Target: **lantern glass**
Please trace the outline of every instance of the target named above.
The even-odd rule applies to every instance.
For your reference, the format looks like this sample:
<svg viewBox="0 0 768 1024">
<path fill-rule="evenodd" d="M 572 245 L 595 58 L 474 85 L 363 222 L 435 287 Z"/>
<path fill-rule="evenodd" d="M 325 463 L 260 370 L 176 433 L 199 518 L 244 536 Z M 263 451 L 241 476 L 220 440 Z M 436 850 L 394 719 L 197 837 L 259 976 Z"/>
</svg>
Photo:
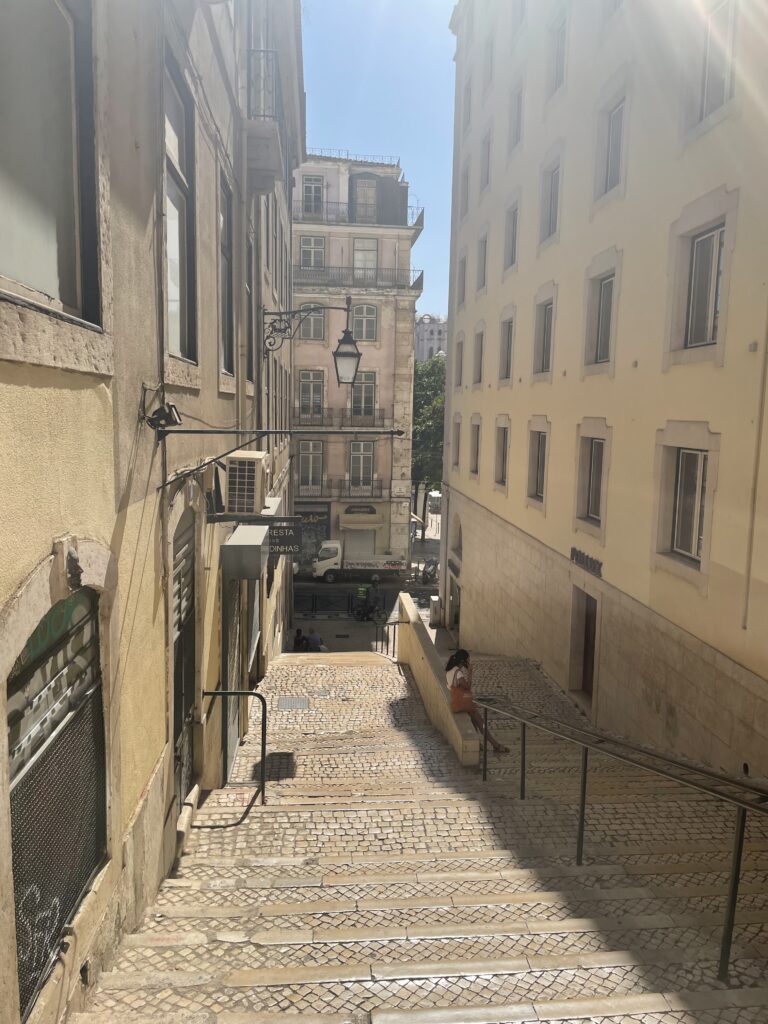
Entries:
<svg viewBox="0 0 768 1024">
<path fill-rule="evenodd" d="M 338 384 L 354 384 L 361 358 L 361 354 L 355 342 L 349 329 L 345 329 L 333 355 Z"/>
</svg>

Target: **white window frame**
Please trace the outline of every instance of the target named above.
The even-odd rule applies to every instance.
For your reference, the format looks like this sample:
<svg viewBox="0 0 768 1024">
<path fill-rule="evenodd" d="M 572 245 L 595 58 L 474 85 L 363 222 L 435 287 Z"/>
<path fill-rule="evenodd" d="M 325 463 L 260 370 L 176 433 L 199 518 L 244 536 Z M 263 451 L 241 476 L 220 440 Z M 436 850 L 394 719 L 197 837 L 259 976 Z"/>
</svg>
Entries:
<svg viewBox="0 0 768 1024">
<path fill-rule="evenodd" d="M 479 478 L 480 466 L 481 444 L 481 417 L 475 413 L 472 418 L 470 426 L 469 472 L 471 477 Z"/>
<path fill-rule="evenodd" d="M 485 329 L 483 325 L 479 325 L 475 332 L 473 348 L 473 378 L 472 382 L 473 386 L 482 385 L 483 381 L 484 367 Z"/>
<path fill-rule="evenodd" d="M 313 174 L 305 174 L 302 178 L 302 210 L 304 215 L 314 216 L 322 213 L 324 200 L 324 180 L 323 175 Z M 319 188 L 319 201 L 317 196 L 313 194 Z M 311 194 L 307 195 L 309 189 Z"/>
<path fill-rule="evenodd" d="M 547 93 L 547 100 L 556 95 L 565 84 L 568 40 L 568 27 L 566 13 L 562 12 L 553 22 L 549 31 L 549 63 Z"/>
<path fill-rule="evenodd" d="M 350 489 L 371 487 L 375 479 L 374 468 L 375 447 L 373 441 L 351 441 L 349 453 L 349 477 Z"/>
<path fill-rule="evenodd" d="M 670 544 L 671 551 L 700 564 L 703 544 L 704 511 L 706 488 L 708 453 L 700 449 L 678 448 L 676 452 L 676 478 L 672 519 L 672 534 Z M 685 500 L 682 490 L 684 485 L 683 462 L 691 460 L 696 466 L 696 478 L 694 487 L 691 530 L 692 538 L 691 549 L 680 545 L 681 508 Z"/>
<path fill-rule="evenodd" d="M 460 465 L 461 441 L 461 414 L 455 414 L 453 420 L 452 426 L 451 447 L 451 465 L 454 470 L 458 470 Z"/>
<path fill-rule="evenodd" d="M 515 201 L 507 208 L 505 216 L 503 266 L 505 272 L 517 266 L 519 227 L 519 202 Z"/>
<path fill-rule="evenodd" d="M 603 168 L 601 196 L 607 195 L 621 185 L 623 174 L 625 121 L 627 107 L 625 98 L 622 99 L 606 112 L 606 141 L 603 158 Z"/>
<path fill-rule="evenodd" d="M 690 265 L 688 285 L 688 296 L 684 348 L 689 349 L 717 344 L 718 339 L 720 310 L 722 295 L 722 279 L 725 242 L 725 221 L 692 237 L 690 249 Z M 705 340 L 694 340 L 692 335 L 695 303 L 697 295 L 699 262 L 698 255 L 704 244 L 710 239 L 712 243 L 706 285 L 707 289 L 706 302 L 706 329 Z"/>
<path fill-rule="evenodd" d="M 514 344 L 516 320 L 515 311 L 510 311 L 502 319 L 500 329 L 499 374 L 499 384 L 511 384 L 513 378 L 514 362 Z"/>
<path fill-rule="evenodd" d="M 524 105 L 524 87 L 522 82 L 518 82 L 510 94 L 509 104 L 508 133 L 508 141 L 507 148 L 508 154 L 514 153 L 522 141 L 523 131 Z"/>
<path fill-rule="evenodd" d="M 510 418 L 506 416 L 496 418 L 495 429 L 494 483 L 496 489 L 506 493 L 508 486 L 508 477 L 510 426 Z"/>
<path fill-rule="evenodd" d="M 546 166 L 542 174 L 541 201 L 541 218 L 540 241 L 542 245 L 559 236 L 560 220 L 561 164 L 559 159 Z"/>
<path fill-rule="evenodd" d="M 325 247 L 326 240 L 324 236 L 310 235 L 302 235 L 300 238 L 300 265 L 302 269 L 321 269 L 325 268 Z"/>
<path fill-rule="evenodd" d="M 577 474 L 573 526 L 574 531 L 586 533 L 598 540 L 601 544 L 605 544 L 607 511 L 608 479 L 610 460 L 612 431 L 604 418 L 585 418 L 578 426 L 576 458 Z M 597 444 L 600 446 L 601 463 L 599 467 L 599 479 L 597 483 L 599 490 L 599 506 L 596 511 L 592 502 L 594 492 L 596 463 L 595 458 Z"/>
<path fill-rule="evenodd" d="M 480 162 L 480 173 L 479 192 L 481 196 L 490 187 L 491 179 L 492 143 L 492 133 L 490 129 L 485 133 L 481 143 Z"/>
<path fill-rule="evenodd" d="M 302 303 L 299 309 L 304 310 L 312 309 L 314 311 L 307 315 L 301 320 L 299 332 L 299 339 L 305 341 L 323 341 L 325 338 L 325 309 L 321 307 L 319 303 L 315 302 Z"/>
<path fill-rule="evenodd" d="M 732 96 L 734 71 L 734 45 L 736 10 L 736 0 L 721 0 L 711 6 L 705 15 L 704 38 L 702 51 L 700 89 L 699 94 L 698 123 L 705 122 L 725 106 Z M 712 106 L 708 103 L 710 80 L 710 73 L 714 48 L 721 50 L 724 64 L 723 85 L 723 99 Z M 725 40 L 716 38 L 713 29 L 713 23 L 716 15 L 727 7 L 728 22 Z"/>
<path fill-rule="evenodd" d="M 552 372 L 554 340 L 554 325 L 555 307 L 554 298 L 550 297 L 537 304 L 535 324 L 534 363 L 533 373 L 535 377 L 546 377 L 551 378 Z"/>
<path fill-rule="evenodd" d="M 454 384 L 457 388 L 463 386 L 464 340 L 464 334 L 460 333 L 457 337 L 455 349 Z"/>
<path fill-rule="evenodd" d="M 322 441 L 312 440 L 301 440 L 299 447 L 299 493 L 308 488 L 321 490 L 324 482 L 324 445 Z"/>
<path fill-rule="evenodd" d="M 298 408 L 299 416 L 314 416 L 321 415 L 324 407 L 325 385 L 325 373 L 323 369 L 300 369 L 298 376 Z"/>
<path fill-rule="evenodd" d="M 549 463 L 551 430 L 549 422 L 545 416 L 534 416 L 529 420 L 528 429 L 528 459 L 527 492 L 526 504 L 545 513 L 546 509 L 548 467 Z"/>
<path fill-rule="evenodd" d="M 378 310 L 375 305 L 367 303 L 354 305 L 352 318 L 353 334 L 354 340 L 360 342 L 375 342 L 377 338 L 378 318 Z"/>
<path fill-rule="evenodd" d="M 478 240 L 477 286 L 478 293 L 487 287 L 487 272 L 488 242 L 488 236 L 486 231 Z"/>
</svg>

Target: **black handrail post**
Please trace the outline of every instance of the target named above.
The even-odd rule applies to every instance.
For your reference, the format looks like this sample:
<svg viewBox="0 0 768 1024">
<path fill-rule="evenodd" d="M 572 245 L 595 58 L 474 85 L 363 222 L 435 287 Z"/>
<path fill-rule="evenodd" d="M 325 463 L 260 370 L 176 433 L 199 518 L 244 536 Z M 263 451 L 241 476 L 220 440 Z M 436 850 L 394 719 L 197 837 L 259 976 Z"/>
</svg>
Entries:
<svg viewBox="0 0 768 1024">
<path fill-rule="evenodd" d="M 582 750 L 580 793 L 578 834 L 577 839 L 577 850 L 576 861 L 577 865 L 581 866 L 583 862 L 584 839 L 585 827 L 587 784 L 588 762 L 589 748 L 583 745 Z"/>
<path fill-rule="evenodd" d="M 727 982 L 729 974 L 729 964 L 731 951 L 740 878 L 747 813 L 745 807 L 737 806 L 737 812 L 733 846 L 731 869 L 726 907 L 726 912 L 721 947 L 718 977 L 722 982 Z"/>
<path fill-rule="evenodd" d="M 487 779 L 487 760 L 488 738 L 488 709 L 487 705 L 484 709 L 483 744 L 482 777 L 484 783 Z"/>
<path fill-rule="evenodd" d="M 520 727 L 520 799 L 524 800 L 526 796 L 526 723 L 521 720 Z"/>
</svg>

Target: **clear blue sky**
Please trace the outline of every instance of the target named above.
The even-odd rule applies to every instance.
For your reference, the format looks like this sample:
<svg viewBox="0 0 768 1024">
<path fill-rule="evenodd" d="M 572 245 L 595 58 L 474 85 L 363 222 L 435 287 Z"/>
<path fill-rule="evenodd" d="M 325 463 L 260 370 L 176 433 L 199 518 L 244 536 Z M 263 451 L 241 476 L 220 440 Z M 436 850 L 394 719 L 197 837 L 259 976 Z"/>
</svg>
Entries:
<svg viewBox="0 0 768 1024">
<path fill-rule="evenodd" d="M 447 27 L 455 0 L 303 0 L 304 73 L 307 98 L 307 142 L 309 147 L 346 149 L 356 153 L 400 156 L 402 168 L 411 187 L 411 203 L 424 206 L 426 227 L 414 248 L 412 266 L 425 271 L 425 290 L 417 308 L 422 312 L 447 314 L 450 229 L 454 79 L 454 37 Z"/>
</svg>

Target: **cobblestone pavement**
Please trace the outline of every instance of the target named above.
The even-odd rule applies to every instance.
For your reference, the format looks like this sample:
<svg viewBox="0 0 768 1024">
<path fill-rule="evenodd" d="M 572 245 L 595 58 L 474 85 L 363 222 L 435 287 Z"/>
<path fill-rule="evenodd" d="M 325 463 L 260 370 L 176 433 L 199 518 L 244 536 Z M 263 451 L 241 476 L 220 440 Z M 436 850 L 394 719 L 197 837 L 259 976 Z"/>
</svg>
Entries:
<svg viewBox="0 0 768 1024">
<path fill-rule="evenodd" d="M 489 783 L 483 784 L 476 769 L 464 769 L 430 726 L 409 675 L 384 659 L 317 663 L 286 657 L 274 664 L 262 688 L 269 702 L 268 800 L 237 823 L 253 797 L 260 764 L 258 729 L 253 728 L 240 751 L 230 786 L 204 797 L 177 873 L 164 884 L 140 931 L 126 938 L 110 970 L 103 975 L 81 1024 L 469 1024 L 503 1024 L 552 1020 L 573 1024 L 762 1024 L 768 1021 L 768 829 L 759 821 L 749 825 L 729 985 L 717 980 L 717 962 L 730 859 L 733 813 L 710 799 L 602 756 L 591 759 L 585 865 L 575 866 L 579 751 L 547 735 L 528 732 L 526 801 L 517 799 L 519 741 L 516 729 L 498 729 L 512 751 L 491 761 Z M 479 658 L 476 689 L 570 724 L 584 722 L 578 711 L 530 662 Z"/>
</svg>

